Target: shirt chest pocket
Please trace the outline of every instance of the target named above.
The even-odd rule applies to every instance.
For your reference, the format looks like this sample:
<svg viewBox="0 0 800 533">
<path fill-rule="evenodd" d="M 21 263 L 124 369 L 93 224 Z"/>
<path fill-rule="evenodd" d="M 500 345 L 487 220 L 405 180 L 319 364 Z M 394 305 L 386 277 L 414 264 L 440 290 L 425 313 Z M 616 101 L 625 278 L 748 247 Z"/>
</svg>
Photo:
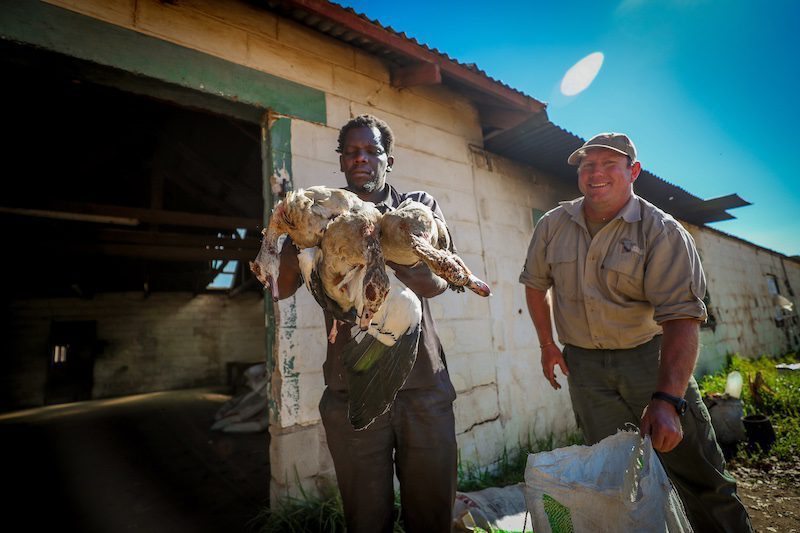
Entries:
<svg viewBox="0 0 800 533">
<path fill-rule="evenodd" d="M 577 264 L 577 247 L 573 246 L 552 246 L 547 249 L 546 258 L 552 277 L 555 291 L 558 296 L 570 299 L 577 299 L 579 280 Z"/>
<path fill-rule="evenodd" d="M 628 248 L 619 243 L 616 248 L 607 255 L 602 265 L 607 281 L 608 287 L 613 291 L 633 300 L 645 300 L 644 289 L 644 256 L 638 247 Z"/>
</svg>

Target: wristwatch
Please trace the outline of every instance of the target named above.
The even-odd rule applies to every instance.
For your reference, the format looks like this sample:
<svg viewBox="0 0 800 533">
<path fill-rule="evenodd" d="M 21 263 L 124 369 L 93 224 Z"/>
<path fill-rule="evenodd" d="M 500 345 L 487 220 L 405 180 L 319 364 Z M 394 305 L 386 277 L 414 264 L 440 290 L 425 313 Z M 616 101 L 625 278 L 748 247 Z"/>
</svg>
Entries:
<svg viewBox="0 0 800 533">
<path fill-rule="evenodd" d="M 652 394 L 651 399 L 657 399 L 665 401 L 673 405 L 676 411 L 679 416 L 683 416 L 685 414 L 688 405 L 686 400 L 684 398 L 680 398 L 661 391 L 657 391 Z"/>
</svg>

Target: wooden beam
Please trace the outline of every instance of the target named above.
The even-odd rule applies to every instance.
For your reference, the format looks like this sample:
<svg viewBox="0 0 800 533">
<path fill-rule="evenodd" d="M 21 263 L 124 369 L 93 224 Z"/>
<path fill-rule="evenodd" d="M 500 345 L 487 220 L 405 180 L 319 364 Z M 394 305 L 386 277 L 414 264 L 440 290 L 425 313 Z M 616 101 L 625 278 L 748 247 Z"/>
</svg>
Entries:
<svg viewBox="0 0 800 533">
<path fill-rule="evenodd" d="M 171 261 L 185 261 L 190 262 L 220 260 L 240 260 L 245 261 L 254 259 L 255 255 L 253 250 L 218 249 L 191 248 L 168 246 L 125 244 L 101 243 L 82 243 L 65 247 L 62 243 L 44 244 L 48 250 L 56 249 L 68 255 L 102 255 Z"/>
<path fill-rule="evenodd" d="M 433 63 L 422 62 L 410 66 L 393 68 L 391 72 L 391 86 L 401 88 L 422 85 L 436 85 L 442 83 L 441 70 L 438 64 Z"/>
<path fill-rule="evenodd" d="M 66 220 L 132 226 L 136 226 L 141 222 L 136 218 L 107 215 L 90 214 L 75 212 L 41 209 L 33 209 L 9 207 L 4 207 L 0 206 L 0 213 L 3 213 L 20 216 Z"/>
<path fill-rule="evenodd" d="M 487 105 L 478 106 L 481 124 L 486 128 L 501 130 L 509 130 L 519 125 L 532 116 L 530 113 L 526 113 L 516 109 Z"/>
<path fill-rule="evenodd" d="M 193 246 L 257 251 L 260 246 L 260 239 L 256 238 L 217 237 L 213 235 L 204 235 L 194 234 L 138 231 L 115 229 L 104 229 L 99 232 L 99 239 L 103 242 L 110 243 L 143 244 L 166 246 L 189 247 Z"/>
<path fill-rule="evenodd" d="M 44 216 L 48 218 L 54 218 L 129 225 L 136 225 L 142 222 L 179 226 L 198 227 L 229 230 L 237 228 L 244 228 L 255 229 L 261 227 L 261 221 L 255 218 L 227 216 L 209 214 L 123 206 L 100 204 L 63 202 L 54 204 L 45 208 L 24 208 L 0 206 L 0 212 L 28 216 Z"/>
</svg>

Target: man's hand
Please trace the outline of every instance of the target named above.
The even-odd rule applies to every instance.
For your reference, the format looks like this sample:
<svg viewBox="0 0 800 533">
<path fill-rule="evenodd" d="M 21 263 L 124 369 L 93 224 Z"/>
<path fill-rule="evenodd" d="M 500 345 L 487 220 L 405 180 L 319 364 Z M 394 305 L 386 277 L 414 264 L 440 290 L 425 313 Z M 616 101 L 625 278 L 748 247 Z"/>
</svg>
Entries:
<svg viewBox="0 0 800 533">
<path fill-rule="evenodd" d="M 642 415 L 640 427 L 640 436 L 650 435 L 653 447 L 656 451 L 663 452 L 669 452 L 679 444 L 683 437 L 683 433 L 680 421 L 680 417 L 677 413 L 673 405 L 662 400 L 653 399 L 645 409 Z"/>
<path fill-rule="evenodd" d="M 440 294 L 447 289 L 447 282 L 443 279 L 433 273 L 425 263 L 421 261 L 411 266 L 401 265 L 387 260 L 386 265 L 393 269 L 397 278 L 415 293 L 419 296 L 425 298 L 431 298 Z"/>
<path fill-rule="evenodd" d="M 565 376 L 570 374 L 561 350 L 556 345 L 551 343 L 541 349 L 541 362 L 544 374 L 553 388 L 557 390 L 562 387 L 555 377 L 555 366 L 558 365 Z"/>
</svg>

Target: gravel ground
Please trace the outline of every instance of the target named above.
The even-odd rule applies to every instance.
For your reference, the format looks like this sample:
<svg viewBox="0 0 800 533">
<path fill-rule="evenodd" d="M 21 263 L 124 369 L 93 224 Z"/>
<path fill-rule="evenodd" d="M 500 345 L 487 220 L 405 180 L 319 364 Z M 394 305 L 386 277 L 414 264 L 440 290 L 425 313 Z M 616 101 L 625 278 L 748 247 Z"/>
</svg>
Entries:
<svg viewBox="0 0 800 533">
<path fill-rule="evenodd" d="M 800 533 L 800 458 L 796 458 L 792 463 L 783 463 L 772 457 L 770 460 L 748 465 L 731 464 L 731 471 L 738 482 L 738 492 L 750 515 L 753 526 L 757 532 Z"/>
</svg>

